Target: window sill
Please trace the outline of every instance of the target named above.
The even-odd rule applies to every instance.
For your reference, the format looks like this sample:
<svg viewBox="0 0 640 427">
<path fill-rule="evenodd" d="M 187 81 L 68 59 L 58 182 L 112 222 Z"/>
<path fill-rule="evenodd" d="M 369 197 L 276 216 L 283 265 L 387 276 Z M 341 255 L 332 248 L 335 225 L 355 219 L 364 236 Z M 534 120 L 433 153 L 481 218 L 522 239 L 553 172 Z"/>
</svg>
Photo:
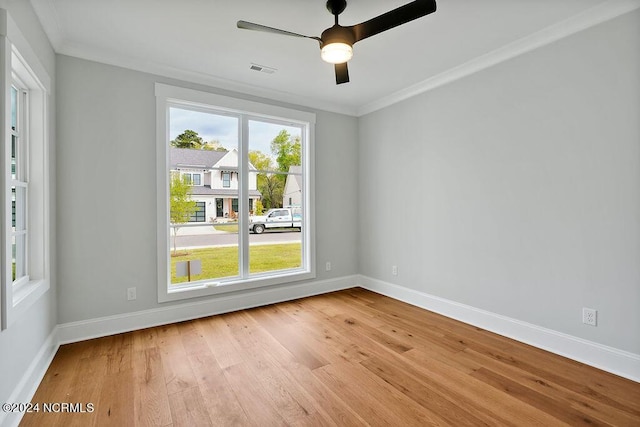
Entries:
<svg viewBox="0 0 640 427">
<path fill-rule="evenodd" d="M 48 291 L 50 286 L 48 280 L 34 280 L 16 286 L 14 287 L 13 294 L 10 323 L 29 309 L 33 303 L 37 301 L 42 295 Z"/>
<path fill-rule="evenodd" d="M 168 289 L 166 293 L 162 293 L 158 295 L 158 302 L 163 302 L 176 301 L 193 298 L 229 293 L 272 286 L 283 285 L 315 278 L 315 273 L 306 271 L 295 271 L 288 273 L 280 274 L 277 276 L 257 276 L 253 278 L 234 281 L 217 282 L 213 281 L 193 284 L 192 286 L 178 285 Z"/>
</svg>

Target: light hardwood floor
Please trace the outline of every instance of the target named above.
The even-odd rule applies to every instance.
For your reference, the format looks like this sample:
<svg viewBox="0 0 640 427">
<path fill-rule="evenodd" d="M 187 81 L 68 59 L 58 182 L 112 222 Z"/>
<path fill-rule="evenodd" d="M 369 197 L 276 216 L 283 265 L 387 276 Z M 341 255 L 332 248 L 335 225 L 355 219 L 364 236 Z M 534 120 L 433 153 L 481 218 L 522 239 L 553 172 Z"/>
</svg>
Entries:
<svg viewBox="0 0 640 427">
<path fill-rule="evenodd" d="M 362 425 L 419 426 L 434 425 L 469 426 L 589 425 L 640 426 L 640 384 L 365 290 L 353 289 L 320 296 L 62 346 L 37 391 L 33 402 L 93 403 L 93 413 L 49 413 L 25 414 L 21 426 L 170 426 L 283 425 L 353 426 Z"/>
</svg>

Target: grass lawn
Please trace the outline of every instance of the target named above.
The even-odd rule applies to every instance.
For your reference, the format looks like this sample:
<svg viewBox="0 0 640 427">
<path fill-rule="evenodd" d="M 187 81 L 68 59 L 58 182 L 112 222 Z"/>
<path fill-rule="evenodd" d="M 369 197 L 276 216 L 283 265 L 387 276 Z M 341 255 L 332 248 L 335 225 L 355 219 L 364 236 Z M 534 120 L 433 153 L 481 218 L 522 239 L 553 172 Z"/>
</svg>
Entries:
<svg viewBox="0 0 640 427">
<path fill-rule="evenodd" d="M 219 231 L 230 232 L 238 232 L 238 223 L 228 223 L 226 224 L 216 224 L 215 223 L 214 228 Z"/>
<path fill-rule="evenodd" d="M 178 256 L 171 256 L 171 284 L 187 282 L 187 277 L 175 278 L 175 266 L 176 262 L 200 259 L 202 263 L 202 274 L 190 277 L 192 281 L 221 278 L 238 275 L 238 247 L 218 247 L 214 248 L 192 249 L 186 252 L 178 250 Z M 250 246 L 249 252 L 250 266 L 250 273 L 256 273 L 301 267 L 301 243 L 289 243 L 287 244 L 259 245 Z"/>
</svg>

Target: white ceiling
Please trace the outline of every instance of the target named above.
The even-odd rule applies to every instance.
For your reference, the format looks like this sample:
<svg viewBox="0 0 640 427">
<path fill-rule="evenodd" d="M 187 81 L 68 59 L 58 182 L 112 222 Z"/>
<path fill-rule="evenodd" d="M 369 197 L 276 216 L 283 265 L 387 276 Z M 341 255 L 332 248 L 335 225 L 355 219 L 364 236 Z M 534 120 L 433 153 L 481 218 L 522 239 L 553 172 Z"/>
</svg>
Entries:
<svg viewBox="0 0 640 427">
<path fill-rule="evenodd" d="M 351 83 L 336 86 L 332 65 L 322 62 L 317 41 L 237 29 L 236 21 L 244 20 L 316 37 L 334 23 L 322 0 L 30 0 L 57 53 L 84 58 L 299 104 L 357 115 L 362 114 L 466 73 L 465 69 L 479 69 L 605 19 L 631 2 L 619 0 L 440 0 L 435 13 L 357 43 L 354 47 L 354 57 L 349 63 Z M 350 0 L 340 19 L 341 24 L 350 25 L 364 21 L 408 2 L 404 0 Z M 274 75 L 249 70 L 252 63 L 275 68 Z"/>
</svg>

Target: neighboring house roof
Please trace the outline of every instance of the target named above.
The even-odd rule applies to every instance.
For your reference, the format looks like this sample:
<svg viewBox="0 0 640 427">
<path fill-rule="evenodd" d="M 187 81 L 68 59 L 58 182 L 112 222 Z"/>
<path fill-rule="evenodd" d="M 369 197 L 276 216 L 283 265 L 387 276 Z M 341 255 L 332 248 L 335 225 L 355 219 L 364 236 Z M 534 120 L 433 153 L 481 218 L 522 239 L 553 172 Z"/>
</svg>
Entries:
<svg viewBox="0 0 640 427">
<path fill-rule="evenodd" d="M 223 158 L 229 154 L 235 154 L 238 152 L 234 149 L 227 151 L 214 151 L 193 149 L 189 149 L 170 147 L 170 169 L 174 170 L 182 168 L 201 169 L 211 169 L 218 166 L 217 165 Z M 237 166 L 223 166 L 219 168 L 226 171 L 235 172 L 238 170 Z M 249 165 L 250 170 L 257 170 L 251 163 Z"/>
<path fill-rule="evenodd" d="M 228 152 L 222 151 L 197 150 L 193 149 L 186 149 L 171 147 L 170 150 L 170 165 L 171 169 L 184 168 L 193 168 L 210 169 L 224 157 L 228 154 Z"/>
<path fill-rule="evenodd" d="M 289 173 L 300 174 L 301 176 L 302 172 L 302 166 L 298 165 L 291 165 L 289 168 Z"/>
<path fill-rule="evenodd" d="M 302 187 L 302 166 L 290 166 L 289 169 L 289 174 L 295 174 L 293 175 L 287 175 L 287 182 L 292 177 L 295 181 L 299 189 L 303 188 Z"/>
<path fill-rule="evenodd" d="M 230 197 L 238 197 L 238 190 L 230 189 L 213 189 L 209 186 L 192 186 L 192 195 L 197 196 L 208 195 Z M 261 197 L 261 193 L 257 190 L 249 190 L 249 197 Z"/>
</svg>

